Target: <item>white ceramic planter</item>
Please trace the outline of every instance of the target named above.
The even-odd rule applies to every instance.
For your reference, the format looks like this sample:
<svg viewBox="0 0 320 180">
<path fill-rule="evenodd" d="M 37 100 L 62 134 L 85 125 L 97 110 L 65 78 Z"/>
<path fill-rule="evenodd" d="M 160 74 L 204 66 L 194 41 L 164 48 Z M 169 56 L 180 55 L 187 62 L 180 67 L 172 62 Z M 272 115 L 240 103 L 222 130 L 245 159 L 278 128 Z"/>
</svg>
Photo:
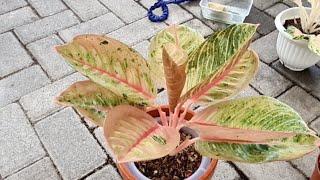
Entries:
<svg viewBox="0 0 320 180">
<path fill-rule="evenodd" d="M 299 9 L 296 7 L 285 10 L 278 14 L 275 20 L 275 25 L 279 32 L 277 40 L 277 44 L 276 47 L 277 51 L 280 61 L 283 65 L 291 70 L 296 71 L 300 71 L 310 67 L 316 64 L 320 60 L 320 56 L 317 55 L 308 49 L 308 45 L 306 41 L 298 40 L 293 40 L 289 34 L 285 32 L 285 29 L 283 25 L 285 22 L 285 20 L 299 17 Z M 306 9 L 309 10 L 311 9 Z"/>
</svg>

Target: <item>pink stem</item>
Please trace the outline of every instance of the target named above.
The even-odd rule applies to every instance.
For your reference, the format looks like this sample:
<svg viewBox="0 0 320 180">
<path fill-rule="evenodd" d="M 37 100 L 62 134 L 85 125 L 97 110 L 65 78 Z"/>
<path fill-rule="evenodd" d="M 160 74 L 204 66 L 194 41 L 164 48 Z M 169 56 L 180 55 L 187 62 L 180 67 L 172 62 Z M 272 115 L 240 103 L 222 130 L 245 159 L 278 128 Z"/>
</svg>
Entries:
<svg viewBox="0 0 320 180">
<path fill-rule="evenodd" d="M 178 122 L 179 118 L 178 117 L 180 112 L 181 106 L 181 104 L 179 104 L 175 109 L 173 115 L 171 119 L 171 123 L 170 127 L 174 127 L 175 128 Z"/>
<path fill-rule="evenodd" d="M 190 139 L 186 139 L 175 149 L 170 153 L 168 154 L 171 156 L 173 156 L 189 146 L 190 145 L 194 143 L 201 138 L 197 137 L 196 138 Z"/>
<path fill-rule="evenodd" d="M 166 113 L 162 111 L 163 110 L 159 107 L 157 108 L 160 116 L 161 121 L 163 126 L 168 126 L 168 121 L 166 115 Z"/>
<path fill-rule="evenodd" d="M 177 126 L 180 122 L 184 122 L 185 117 L 188 111 L 188 110 L 192 104 L 192 103 L 191 101 L 187 101 L 185 104 L 185 107 L 183 112 L 180 116 L 178 120 L 174 121 L 175 125 L 174 123 L 172 127 L 176 128 Z M 179 110 L 180 112 L 180 108 L 181 108 L 179 105 Z"/>
</svg>

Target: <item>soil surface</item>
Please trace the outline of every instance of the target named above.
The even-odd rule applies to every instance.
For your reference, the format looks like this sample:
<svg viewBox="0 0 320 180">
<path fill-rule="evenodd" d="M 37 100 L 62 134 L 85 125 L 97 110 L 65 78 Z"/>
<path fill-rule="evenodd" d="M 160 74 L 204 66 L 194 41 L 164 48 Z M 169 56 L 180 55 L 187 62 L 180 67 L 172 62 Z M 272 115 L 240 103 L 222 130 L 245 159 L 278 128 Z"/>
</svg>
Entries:
<svg viewBox="0 0 320 180">
<path fill-rule="evenodd" d="M 201 162 L 202 156 L 197 152 L 195 150 L 193 145 L 190 146 L 174 156 L 166 156 L 162 158 L 149 161 L 134 162 L 135 164 L 140 171 L 146 176 L 151 179 L 156 180 L 177 180 L 184 179 L 192 175 L 199 167 Z M 180 139 L 180 143 L 187 138 L 191 138 L 192 137 L 184 133 L 180 133 L 181 138 Z"/>
<path fill-rule="evenodd" d="M 302 32 L 306 34 L 309 34 L 305 32 L 304 32 L 301 25 L 301 21 L 300 18 L 295 18 L 297 19 L 290 19 L 286 20 L 283 26 L 287 29 L 289 26 L 293 26 L 297 28 Z M 320 30 L 318 31 L 317 31 L 314 33 L 311 34 L 317 35 L 320 34 Z M 317 27 L 319 27 L 318 25 Z"/>
</svg>

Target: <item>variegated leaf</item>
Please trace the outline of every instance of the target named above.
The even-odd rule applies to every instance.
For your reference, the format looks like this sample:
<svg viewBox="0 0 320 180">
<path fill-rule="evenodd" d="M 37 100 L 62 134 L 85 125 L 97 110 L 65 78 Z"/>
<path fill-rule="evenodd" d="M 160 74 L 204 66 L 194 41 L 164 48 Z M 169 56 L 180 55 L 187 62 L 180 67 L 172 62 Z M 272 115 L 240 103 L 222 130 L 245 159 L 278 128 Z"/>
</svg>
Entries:
<svg viewBox="0 0 320 180">
<path fill-rule="evenodd" d="M 112 107 L 123 104 L 128 104 L 136 106 L 143 106 L 144 104 L 129 101 L 127 97 L 123 95 L 121 96 L 118 95 L 100 85 L 88 80 L 85 81 L 80 81 L 75 83 L 61 93 L 55 100 L 59 104 L 65 106 L 71 106 L 76 108 L 81 114 L 85 116 L 96 124 L 102 127 L 105 116 L 105 111 Z"/>
<path fill-rule="evenodd" d="M 185 101 L 189 99 L 193 102 L 199 102 L 208 104 L 223 100 L 237 93 L 247 85 L 254 75 L 258 67 L 258 56 L 252 51 L 247 51 L 247 47 L 249 46 L 250 40 L 254 34 L 257 26 L 252 24 L 241 24 L 237 25 L 232 25 L 224 30 L 215 33 L 211 36 L 195 50 L 190 54 L 186 70 L 187 72 L 187 76 L 185 86 L 183 91 L 181 101 Z"/>
<path fill-rule="evenodd" d="M 312 151 L 316 148 L 319 143 L 319 139 L 314 132 L 310 130 L 298 114 L 289 106 L 271 97 L 258 96 L 254 97 L 245 98 L 218 103 L 207 108 L 192 118 L 189 125 L 190 127 L 194 123 L 196 126 L 200 124 L 203 125 L 224 127 L 226 131 L 219 131 L 226 135 L 223 140 L 223 135 L 218 135 L 216 143 L 214 137 L 218 133 L 211 133 L 208 129 L 202 134 L 199 130 L 202 128 L 197 128 L 201 140 L 197 141 L 195 145 L 197 151 L 203 155 L 215 158 L 227 160 L 254 163 L 294 159 Z M 235 136 L 238 132 L 237 130 L 247 130 L 253 132 L 251 136 L 245 131 L 239 134 L 239 137 Z M 240 136 L 245 143 L 237 141 Z M 233 132 L 232 129 L 237 129 Z"/>
<path fill-rule="evenodd" d="M 106 116 L 106 111 L 100 110 L 95 108 L 83 107 L 75 107 L 75 108 L 81 115 L 85 117 L 96 125 L 101 127 L 105 124 L 104 123 Z"/>
<path fill-rule="evenodd" d="M 163 49 L 163 59 L 164 69 L 166 81 L 168 95 L 169 103 L 170 110 L 173 112 L 178 102 L 183 88 L 185 83 L 186 74 L 185 73 L 185 61 L 188 57 L 184 50 L 174 44 L 170 43 L 167 43 Z"/>
<path fill-rule="evenodd" d="M 164 45 L 171 43 L 175 44 L 185 50 L 187 54 L 188 54 L 198 47 L 204 40 L 203 36 L 199 33 L 192 29 L 186 26 L 182 25 L 173 25 L 169 27 L 165 29 L 164 29 L 158 33 L 152 38 L 151 43 L 149 49 L 149 61 L 155 75 L 156 76 L 158 77 L 157 82 L 158 86 L 164 87 L 163 86 L 165 85 L 165 81 L 163 68 L 162 53 Z"/>
<path fill-rule="evenodd" d="M 310 36 L 309 40 L 308 47 L 311 51 L 315 53 L 319 56 L 320 56 L 320 35 L 314 36 L 315 35 L 311 36 Z"/>
<path fill-rule="evenodd" d="M 307 40 L 309 39 L 309 35 L 302 33 L 299 29 L 294 26 L 289 26 L 286 30 L 286 32 L 290 34 L 294 40 Z"/>
<path fill-rule="evenodd" d="M 78 71 L 87 76 L 93 81 L 110 90 L 120 96 L 126 96 L 131 102 L 138 102 L 142 104 L 149 104 L 155 97 L 157 91 L 153 82 L 153 79 L 150 74 L 151 69 L 143 57 L 134 50 L 126 45 L 114 39 L 105 36 L 95 35 L 81 35 L 74 38 L 73 41 L 65 45 L 56 47 L 57 51 Z"/>
<path fill-rule="evenodd" d="M 162 126 L 158 124 L 156 120 L 145 112 L 141 110 L 131 106 L 125 105 L 120 105 L 111 110 L 108 114 L 105 122 L 104 129 L 105 138 L 108 145 L 117 161 L 120 162 L 139 161 L 155 159 L 160 158 L 169 154 L 179 144 L 180 136 L 179 132 L 175 129 L 167 126 Z"/>
</svg>

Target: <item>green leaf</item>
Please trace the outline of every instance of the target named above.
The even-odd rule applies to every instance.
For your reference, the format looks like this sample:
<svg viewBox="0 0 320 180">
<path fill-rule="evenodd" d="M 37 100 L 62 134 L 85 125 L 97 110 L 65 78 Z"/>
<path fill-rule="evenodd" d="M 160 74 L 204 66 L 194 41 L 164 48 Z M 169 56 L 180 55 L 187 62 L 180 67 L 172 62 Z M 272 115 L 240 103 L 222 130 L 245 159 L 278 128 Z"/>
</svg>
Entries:
<svg viewBox="0 0 320 180">
<path fill-rule="evenodd" d="M 246 86 L 253 77 L 258 67 L 258 56 L 252 51 L 247 51 L 250 41 L 256 30 L 257 26 L 252 24 L 240 24 L 238 25 L 232 25 L 224 30 L 215 33 L 211 36 L 195 50 L 190 54 L 186 69 L 187 75 L 185 86 L 183 91 L 181 101 L 185 101 L 189 99 L 193 102 L 198 102 L 208 104 L 223 100 L 237 93 Z"/>
<path fill-rule="evenodd" d="M 174 25 L 164 29 L 158 33 L 151 39 L 151 43 L 149 49 L 149 61 L 154 73 L 157 78 L 158 76 L 157 82 L 158 86 L 160 86 L 164 87 L 165 83 L 165 80 L 163 68 L 162 54 L 163 48 L 166 44 L 171 43 L 175 44 L 185 50 L 187 54 L 188 54 L 198 47 L 204 40 L 203 36 L 199 33 L 192 29 L 186 26 L 182 25 Z"/>
<path fill-rule="evenodd" d="M 256 142 L 252 143 L 248 142 L 244 143 L 235 141 L 229 141 L 214 142 L 213 136 L 201 139 L 204 135 L 199 132 L 200 136 L 200 140 L 196 142 L 195 147 L 198 152 L 205 156 L 220 159 L 253 163 L 257 163 L 282 160 L 288 160 L 297 158 L 312 151 L 317 148 L 317 144 L 319 144 L 319 139 L 314 132 L 310 130 L 298 114 L 289 106 L 271 97 L 258 96 L 254 97 L 245 98 L 218 103 L 207 108 L 192 118 L 189 125 L 198 124 L 216 126 L 230 128 L 230 133 L 233 133 L 231 129 L 238 129 L 265 133 L 270 132 L 269 139 L 264 138 L 262 143 Z M 254 137 L 260 134 L 253 134 L 252 139 L 248 138 L 245 140 L 252 141 L 260 138 Z M 204 136 L 210 136 L 207 130 Z M 275 138 L 277 133 L 280 133 L 277 139 Z"/>
<path fill-rule="evenodd" d="M 80 81 L 75 83 L 61 93 L 55 100 L 59 104 L 65 106 L 69 106 L 74 107 L 84 116 L 93 121 L 96 125 L 102 126 L 105 118 L 105 112 L 110 108 L 119 105 L 123 104 L 127 104 L 137 106 L 143 106 L 146 104 L 137 103 L 129 101 L 125 95 L 120 96 L 105 88 L 89 80 L 84 81 Z"/>
<path fill-rule="evenodd" d="M 320 56 L 320 35 L 314 36 L 315 35 L 311 36 L 310 36 L 309 40 L 308 47 L 311 51 L 315 53 L 319 56 Z"/>
<path fill-rule="evenodd" d="M 120 105 L 108 112 L 104 127 L 104 133 L 107 144 L 116 159 L 120 163 L 134 161 L 141 161 L 155 159 L 163 157 L 167 155 L 176 148 L 179 143 L 180 135 L 178 131 L 174 128 L 166 126 L 162 126 L 157 123 L 157 120 L 152 117 L 144 111 L 128 105 Z"/>
<path fill-rule="evenodd" d="M 130 101 L 145 104 L 150 104 L 155 97 L 157 91 L 153 82 L 153 79 L 150 74 L 151 70 L 149 66 L 142 56 L 134 50 L 126 45 L 114 39 L 105 36 L 93 35 L 81 35 L 74 38 L 73 41 L 65 45 L 56 47 L 57 51 L 78 71 L 87 76 L 93 81 L 108 89 L 116 94 L 120 96 L 125 95 Z"/>
</svg>

